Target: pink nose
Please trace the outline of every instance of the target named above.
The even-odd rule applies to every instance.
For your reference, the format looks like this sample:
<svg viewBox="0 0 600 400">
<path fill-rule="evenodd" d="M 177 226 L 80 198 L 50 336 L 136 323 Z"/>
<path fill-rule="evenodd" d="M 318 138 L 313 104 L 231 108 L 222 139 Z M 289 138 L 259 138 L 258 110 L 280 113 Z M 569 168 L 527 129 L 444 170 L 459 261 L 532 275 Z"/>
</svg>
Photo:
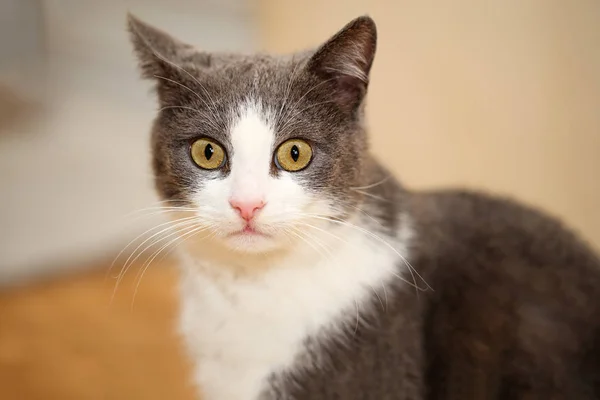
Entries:
<svg viewBox="0 0 600 400">
<path fill-rule="evenodd" d="M 256 200 L 244 201 L 232 199 L 229 202 L 232 208 L 234 208 L 244 220 L 249 221 L 255 216 L 256 212 L 263 208 L 266 203 L 262 200 Z"/>
</svg>

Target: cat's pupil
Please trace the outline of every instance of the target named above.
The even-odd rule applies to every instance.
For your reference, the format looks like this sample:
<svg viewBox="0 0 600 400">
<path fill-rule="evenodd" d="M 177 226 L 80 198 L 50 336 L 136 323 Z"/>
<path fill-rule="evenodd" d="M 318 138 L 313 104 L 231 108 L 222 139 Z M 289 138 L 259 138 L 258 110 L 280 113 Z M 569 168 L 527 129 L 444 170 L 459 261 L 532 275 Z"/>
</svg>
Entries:
<svg viewBox="0 0 600 400">
<path fill-rule="evenodd" d="M 210 160 L 213 154 L 214 154 L 214 150 L 211 144 L 207 144 L 205 148 L 204 154 L 207 160 Z"/>
<path fill-rule="evenodd" d="M 291 149 L 290 153 L 292 158 L 295 161 L 293 162 L 297 162 L 300 154 L 300 152 L 297 146 L 295 144 Z"/>
</svg>

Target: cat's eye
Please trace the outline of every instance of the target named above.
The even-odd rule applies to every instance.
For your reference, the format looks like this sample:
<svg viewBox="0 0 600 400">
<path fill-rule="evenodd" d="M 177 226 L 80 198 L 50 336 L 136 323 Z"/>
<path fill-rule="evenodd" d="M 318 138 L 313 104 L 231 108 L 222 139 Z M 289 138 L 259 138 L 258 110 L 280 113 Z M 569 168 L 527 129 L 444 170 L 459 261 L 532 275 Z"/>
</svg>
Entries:
<svg viewBox="0 0 600 400">
<path fill-rule="evenodd" d="M 211 170 L 219 168 L 223 166 L 225 161 L 225 152 L 222 146 L 210 139 L 206 138 L 202 138 L 195 141 L 191 146 L 190 151 L 192 160 L 201 168 Z"/>
<path fill-rule="evenodd" d="M 300 139 L 291 139 L 280 145 L 277 150 L 275 156 L 275 162 L 278 167 L 286 171 L 293 172 L 299 171 L 308 166 L 312 159 L 313 154 L 311 146 L 307 142 Z"/>
</svg>

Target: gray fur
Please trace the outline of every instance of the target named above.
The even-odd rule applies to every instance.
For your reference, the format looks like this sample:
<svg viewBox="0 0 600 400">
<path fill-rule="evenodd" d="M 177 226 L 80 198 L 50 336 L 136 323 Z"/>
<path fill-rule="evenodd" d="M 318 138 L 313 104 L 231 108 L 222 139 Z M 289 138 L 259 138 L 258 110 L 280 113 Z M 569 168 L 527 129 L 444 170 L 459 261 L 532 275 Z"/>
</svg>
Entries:
<svg viewBox="0 0 600 400">
<path fill-rule="evenodd" d="M 459 191 L 409 192 L 392 178 L 368 190 L 369 197 L 350 189 L 385 179 L 388 173 L 369 153 L 362 112 L 376 43 L 375 25 L 368 16 L 354 20 L 320 48 L 288 56 L 221 54 L 203 54 L 130 16 L 129 26 L 144 78 L 155 79 L 161 109 L 153 126 L 152 141 L 157 190 L 163 199 L 187 202 L 190 183 L 214 178 L 229 171 L 204 171 L 194 167 L 188 157 L 189 140 L 201 136 L 214 137 L 232 153 L 227 134 L 234 104 L 247 97 L 260 99 L 265 107 L 283 112 L 276 127 L 279 142 L 291 137 L 303 137 L 315 146 L 315 161 L 297 175 L 307 188 L 325 194 L 345 205 L 347 215 L 359 207 L 380 222 L 367 228 L 389 236 L 397 232 L 403 214 L 410 216 L 416 234 L 410 262 L 434 290 L 411 291 L 401 282 L 387 289 L 388 304 L 382 308 L 375 293 L 371 309 L 350 339 L 338 340 L 325 334 L 306 338 L 306 352 L 296 367 L 273 375 L 261 398 L 265 400 L 374 399 L 577 399 L 600 399 L 600 260 L 584 242 L 554 218 L 513 201 L 479 193 Z"/>
</svg>

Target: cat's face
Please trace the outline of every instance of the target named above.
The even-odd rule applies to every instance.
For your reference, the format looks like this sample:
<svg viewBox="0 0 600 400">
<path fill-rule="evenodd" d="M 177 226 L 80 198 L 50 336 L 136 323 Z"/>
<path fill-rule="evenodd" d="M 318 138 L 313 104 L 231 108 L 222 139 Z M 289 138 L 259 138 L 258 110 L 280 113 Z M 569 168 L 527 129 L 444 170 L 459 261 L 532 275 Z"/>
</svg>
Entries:
<svg viewBox="0 0 600 400">
<path fill-rule="evenodd" d="M 203 232 L 233 250 L 247 252 L 264 252 L 280 248 L 325 230 L 330 218 L 342 218 L 355 212 L 358 199 L 352 188 L 360 185 L 367 148 L 363 125 L 363 100 L 366 93 L 368 77 L 375 50 L 375 27 L 371 19 L 363 18 L 353 21 L 318 50 L 286 57 L 229 55 L 202 53 L 131 17 L 130 28 L 144 76 L 156 80 L 160 109 L 153 128 L 153 161 L 157 188 L 161 197 L 191 214 L 190 220 L 181 220 L 181 226 L 189 232 Z"/>
</svg>

